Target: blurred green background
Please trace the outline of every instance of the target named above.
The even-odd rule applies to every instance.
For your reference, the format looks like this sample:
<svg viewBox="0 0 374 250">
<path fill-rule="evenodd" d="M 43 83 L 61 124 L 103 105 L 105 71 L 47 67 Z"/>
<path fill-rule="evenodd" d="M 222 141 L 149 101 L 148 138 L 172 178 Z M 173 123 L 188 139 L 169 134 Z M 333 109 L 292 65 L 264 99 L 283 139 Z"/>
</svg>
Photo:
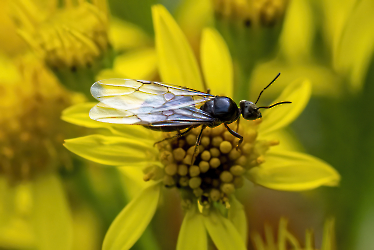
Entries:
<svg viewBox="0 0 374 250">
<path fill-rule="evenodd" d="M 372 0 L 317 1 L 307 0 L 194 0 L 134 1 L 118 0 L 76 1 L 72 0 L 48 1 L 38 0 L 10 1 L 0 3 L 0 201 L 0 249 L 46 249 L 40 241 L 33 211 L 40 208 L 36 217 L 47 223 L 48 214 L 58 212 L 57 221 L 64 223 L 64 218 L 70 218 L 72 223 L 56 234 L 71 234 L 73 238 L 73 249 L 100 249 L 104 235 L 112 221 L 129 200 L 131 182 L 115 168 L 97 166 L 74 155 L 62 147 L 63 139 L 86 135 L 91 131 L 63 122 L 60 118 L 62 110 L 73 104 L 93 100 L 88 89 L 96 79 L 119 77 L 158 80 L 151 6 L 158 3 L 163 4 L 172 14 L 187 37 L 198 59 L 201 32 L 204 27 L 215 27 L 227 41 L 234 62 L 235 84 L 238 91 L 233 95 L 236 101 L 250 97 L 254 100 L 263 87 L 280 71 L 282 76 L 263 96 L 263 102 L 271 102 L 293 79 L 308 78 L 313 84 L 312 97 L 306 109 L 296 121 L 281 135 L 281 143 L 293 150 L 303 151 L 320 158 L 332 165 L 341 175 L 341 185 L 335 188 L 325 187 L 302 193 L 281 192 L 258 187 L 243 191 L 240 197 L 247 210 L 249 232 L 263 232 L 265 223 L 276 229 L 281 217 L 289 218 L 289 229 L 303 243 L 306 229 L 313 229 L 316 240 L 316 248 L 320 249 L 324 222 L 331 217 L 335 219 L 336 249 L 374 249 L 374 240 L 371 233 L 374 228 L 374 120 L 372 115 L 374 108 L 374 28 L 374 4 Z M 164 199 L 170 201 L 163 204 L 145 233 L 132 249 L 174 249 L 182 218 L 179 198 L 174 190 L 168 190 Z M 40 174 L 53 174 L 51 182 L 41 183 L 37 181 Z M 84 41 L 85 46 L 77 46 L 75 40 Z M 61 50 L 53 47 L 62 40 Z M 74 29 L 84 34 L 83 38 L 75 33 Z M 249 242 L 248 249 L 254 249 Z"/>
</svg>

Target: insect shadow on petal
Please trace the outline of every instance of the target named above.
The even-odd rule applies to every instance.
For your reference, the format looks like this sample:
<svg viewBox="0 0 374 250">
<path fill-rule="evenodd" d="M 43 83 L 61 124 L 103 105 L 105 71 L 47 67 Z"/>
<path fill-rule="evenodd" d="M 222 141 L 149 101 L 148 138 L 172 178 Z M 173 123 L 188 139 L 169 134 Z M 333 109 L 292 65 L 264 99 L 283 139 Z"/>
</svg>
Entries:
<svg viewBox="0 0 374 250">
<path fill-rule="evenodd" d="M 194 157 L 196 154 L 197 148 L 200 144 L 203 131 L 207 127 L 215 127 L 223 124 L 230 133 L 235 137 L 239 139 L 237 149 L 243 141 L 243 137 L 227 125 L 237 121 L 239 126 L 240 115 L 247 120 L 253 120 L 263 117 L 259 109 L 268 109 L 281 104 L 292 103 L 289 101 L 283 101 L 267 106 L 256 107 L 256 105 L 263 92 L 279 77 L 279 73 L 260 93 L 255 103 L 245 100 L 240 101 L 239 106 L 229 97 L 223 96 L 217 96 L 187 88 L 159 82 L 141 80 L 125 79 L 108 79 L 100 80 L 94 83 L 91 88 L 91 94 L 100 102 L 91 109 L 89 113 L 90 118 L 97 121 L 117 124 L 140 125 L 153 130 L 168 132 L 178 131 L 177 135 L 161 140 L 163 141 L 183 136 L 190 132 L 192 129 L 202 125 L 202 127 L 195 144 Z M 193 156 L 191 166 L 194 161 Z"/>
</svg>

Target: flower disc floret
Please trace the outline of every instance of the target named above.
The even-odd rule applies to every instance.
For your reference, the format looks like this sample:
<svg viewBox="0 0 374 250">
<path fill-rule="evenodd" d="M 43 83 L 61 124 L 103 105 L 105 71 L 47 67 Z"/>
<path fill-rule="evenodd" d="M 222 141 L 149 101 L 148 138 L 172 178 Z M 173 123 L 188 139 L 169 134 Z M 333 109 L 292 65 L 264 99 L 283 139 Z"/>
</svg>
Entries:
<svg viewBox="0 0 374 250">
<path fill-rule="evenodd" d="M 259 165 L 263 162 L 264 155 L 270 146 L 277 145 L 272 141 L 260 141 L 256 140 L 257 134 L 258 121 L 244 122 L 238 132 L 244 136 L 244 142 L 237 150 L 238 139 L 231 135 L 223 125 L 213 128 L 206 128 L 203 132 L 203 136 L 195 154 L 195 147 L 197 135 L 200 133 L 200 128 L 193 129 L 187 136 L 168 140 L 158 143 L 160 160 L 164 165 L 164 186 L 169 187 L 175 187 L 190 192 L 199 200 L 205 199 L 209 203 L 217 201 L 223 203 L 227 202 L 229 195 L 235 192 L 236 189 L 242 187 L 244 182 L 243 177 L 247 170 Z M 165 138 L 168 138 L 169 134 L 165 133 Z"/>
</svg>

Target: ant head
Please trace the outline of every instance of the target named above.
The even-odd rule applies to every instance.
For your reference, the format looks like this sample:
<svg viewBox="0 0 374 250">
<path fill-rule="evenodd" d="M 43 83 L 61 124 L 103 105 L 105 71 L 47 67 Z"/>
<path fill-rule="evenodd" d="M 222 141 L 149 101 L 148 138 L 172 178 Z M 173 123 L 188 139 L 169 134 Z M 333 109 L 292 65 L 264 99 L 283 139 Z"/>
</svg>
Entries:
<svg viewBox="0 0 374 250">
<path fill-rule="evenodd" d="M 241 101 L 240 102 L 240 110 L 242 115 L 244 119 L 250 120 L 254 120 L 262 117 L 262 115 L 255 103 L 249 101 L 243 100 Z"/>
<path fill-rule="evenodd" d="M 264 108 L 264 109 L 268 109 L 281 104 L 292 103 L 288 101 L 284 101 L 276 103 L 275 103 L 269 106 L 257 107 L 256 105 L 265 89 L 266 89 L 279 77 L 280 73 L 278 73 L 278 75 L 261 91 L 255 103 L 248 101 L 244 100 L 240 101 L 240 110 L 242 115 L 244 119 L 250 120 L 254 120 L 262 117 L 262 115 L 259 109 Z"/>
</svg>

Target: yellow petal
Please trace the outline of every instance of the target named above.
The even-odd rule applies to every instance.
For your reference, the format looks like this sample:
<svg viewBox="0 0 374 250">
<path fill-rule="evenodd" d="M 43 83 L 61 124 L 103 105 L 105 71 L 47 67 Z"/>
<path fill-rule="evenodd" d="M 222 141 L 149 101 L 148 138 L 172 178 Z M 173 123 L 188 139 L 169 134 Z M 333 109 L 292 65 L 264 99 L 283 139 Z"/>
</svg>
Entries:
<svg viewBox="0 0 374 250">
<path fill-rule="evenodd" d="M 251 100 L 255 100 L 260 92 L 278 72 L 282 72 L 280 78 L 269 88 L 263 93 L 264 97 L 276 97 L 292 82 L 296 79 L 309 79 L 313 86 L 313 95 L 317 95 L 331 97 L 340 97 L 344 91 L 344 87 L 340 86 L 343 84 L 341 80 L 336 77 L 336 73 L 328 67 L 321 65 L 307 62 L 301 63 L 288 63 L 280 59 L 276 59 L 257 66 L 251 77 L 250 83 L 250 94 Z"/>
<path fill-rule="evenodd" d="M 140 126 L 122 125 L 118 125 L 107 123 L 100 122 L 90 119 L 89 114 L 90 109 L 98 103 L 89 102 L 91 103 L 82 103 L 74 105 L 68 108 L 63 111 L 61 119 L 65 121 L 73 124 L 82 126 L 90 128 L 104 128 L 110 130 L 113 134 L 128 137 L 136 138 L 142 140 L 148 140 L 155 137 L 153 137 L 152 131 Z"/>
<path fill-rule="evenodd" d="M 336 250 L 335 230 L 335 220 L 330 218 L 331 219 L 326 220 L 324 226 L 323 235 L 323 239 L 322 243 L 321 250 Z"/>
<path fill-rule="evenodd" d="M 35 230 L 37 237 L 37 242 L 39 245 L 38 249 L 45 250 L 55 249 L 58 250 L 67 250 L 71 249 L 72 239 L 72 219 L 64 192 L 60 181 L 57 176 L 53 174 L 37 177 L 33 184 L 34 206 L 34 214 L 33 212 Z"/>
<path fill-rule="evenodd" d="M 89 112 L 91 108 L 97 104 L 97 103 L 93 102 L 90 102 L 86 103 L 82 103 L 71 106 L 63 110 L 62 114 L 61 119 L 65 121 L 73 124 L 82 126 L 90 128 L 99 128 L 103 127 L 110 126 L 110 124 L 98 122 L 93 120 L 89 118 Z"/>
<path fill-rule="evenodd" d="M 123 72 L 116 71 L 112 68 L 110 69 L 104 69 L 102 70 L 96 75 L 95 80 L 97 81 L 102 79 L 119 78 L 129 78 L 131 77 L 127 77 Z"/>
<path fill-rule="evenodd" d="M 226 250 L 235 249 L 237 250 L 242 249 L 246 249 L 245 244 L 241 236 L 238 232 L 234 226 L 228 219 L 223 217 L 220 213 L 213 209 L 208 216 L 204 216 L 203 219 L 204 224 L 212 240 L 217 248 L 221 250 Z"/>
<path fill-rule="evenodd" d="M 203 221 L 203 215 L 198 212 L 196 207 L 191 207 L 193 208 L 188 209 L 186 213 L 179 233 L 177 245 L 177 250 L 191 250 L 189 249 L 202 250 L 207 249 L 207 236 Z"/>
<path fill-rule="evenodd" d="M 152 80 L 156 75 L 157 68 L 156 67 L 157 59 L 155 50 L 152 48 L 147 48 L 139 50 L 132 51 L 116 57 L 114 61 L 113 67 L 116 72 L 120 72 L 122 74 L 127 78 L 134 79 L 139 79 Z"/>
<path fill-rule="evenodd" d="M 237 230 L 242 238 L 243 241 L 246 245 L 248 240 L 247 235 L 247 221 L 243 205 L 233 196 L 232 196 L 230 200 L 230 206 L 231 204 L 228 214 L 228 219 L 230 220 Z"/>
<path fill-rule="evenodd" d="M 305 61 L 307 56 L 309 57 L 315 33 L 315 28 L 312 10 L 310 1 L 300 0 L 298 1 L 291 1 L 289 6 L 287 10 L 287 14 L 284 21 L 282 33 L 280 37 L 281 52 L 284 54 L 287 59 L 294 62 L 301 61 Z"/>
<path fill-rule="evenodd" d="M 111 225 L 105 237 L 103 245 L 103 250 L 107 250 L 130 249 L 133 245 L 140 237 L 150 222 L 156 210 L 159 199 L 161 186 L 160 183 L 156 182 L 139 193 L 137 197 L 135 198 L 124 208 Z"/>
<path fill-rule="evenodd" d="M 193 48 L 199 48 L 200 44 L 201 36 L 201 32 L 204 27 L 214 26 L 214 14 L 213 7 L 211 1 L 191 0 L 186 1 L 180 1 L 178 6 L 173 13 L 175 13 L 176 20 L 179 25 L 183 31 L 190 43 Z M 193 18 L 191 18 L 191 13 L 193 13 Z"/>
<path fill-rule="evenodd" d="M 74 207 L 74 218 L 73 222 L 74 228 L 73 227 L 74 233 L 73 246 L 70 250 L 95 249 L 99 249 L 102 242 L 92 239 L 97 239 L 102 237 L 102 229 L 101 218 L 97 214 L 93 207 L 86 203 L 80 202 L 79 205 Z"/>
<path fill-rule="evenodd" d="M 308 229 L 307 228 L 305 235 L 305 250 L 314 250 L 314 234 L 312 230 Z"/>
<path fill-rule="evenodd" d="M 0 228 L 0 249 L 36 249 L 36 243 L 37 239 L 35 237 L 34 231 L 29 222 L 25 220 L 23 220 L 18 217 L 12 216 L 14 217 L 8 217 L 6 223 L 2 222 Z"/>
<path fill-rule="evenodd" d="M 5 177 L 5 175 L 1 175 L 0 178 L 0 200 L 2 201 L 0 207 L 0 221 L 4 221 L 12 214 L 14 210 L 15 190 L 16 189 L 12 189 L 8 182 L 9 182 L 8 178 Z"/>
<path fill-rule="evenodd" d="M 287 228 L 288 224 L 288 223 L 287 219 L 283 218 L 281 218 L 279 223 L 278 234 L 278 245 L 280 249 L 286 249 L 287 245 L 291 245 L 291 249 L 299 249 L 301 250 L 300 244 L 295 236 L 290 233 Z"/>
<path fill-rule="evenodd" d="M 134 24 L 127 22 L 123 21 L 123 20 L 111 17 L 109 32 L 109 38 L 113 47 L 117 51 L 121 51 L 136 48 L 147 46 L 151 44 L 151 38 L 139 27 Z"/>
<path fill-rule="evenodd" d="M 311 94 L 311 85 L 309 81 L 305 80 L 297 80 L 284 89 L 280 97 L 275 100 L 274 103 L 282 101 L 291 101 L 293 104 L 283 104 L 262 112 L 262 122 L 259 128 L 259 138 L 263 138 L 268 134 L 284 127 L 288 125 L 297 118 L 304 109 L 308 102 Z"/>
<path fill-rule="evenodd" d="M 313 189 L 323 185 L 328 186 L 338 186 L 340 179 L 340 175 L 336 170 L 326 163 L 319 159 L 306 154 L 296 152 L 272 150 L 266 154 L 265 162 L 258 167 L 252 168 L 248 173 L 248 178 L 255 183 L 272 189 L 288 191 L 300 191 Z"/>
<path fill-rule="evenodd" d="M 124 190 L 130 199 L 134 198 L 136 194 L 138 194 L 139 190 L 143 189 L 148 186 L 149 186 L 149 182 L 145 182 L 143 179 L 144 174 L 143 169 L 145 167 L 150 165 L 144 164 L 143 168 L 141 167 L 137 168 L 131 167 L 119 167 L 118 170 L 120 171 L 121 175 L 121 182 L 124 187 Z"/>
<path fill-rule="evenodd" d="M 188 43 L 186 38 L 173 18 L 167 10 L 161 5 L 156 5 L 152 7 L 152 14 L 154 27 L 159 70 L 162 81 L 186 87 L 189 87 L 198 90 L 203 90 L 203 86 L 201 77 L 197 62 L 191 48 Z"/>
<path fill-rule="evenodd" d="M 343 74 L 347 72 L 349 73 L 351 86 L 354 91 L 360 90 L 364 80 L 374 52 L 374 30 L 372 26 L 374 22 L 374 17 L 373 13 L 374 9 L 374 1 L 370 0 L 364 0 L 357 3 L 353 12 L 346 22 L 346 25 L 342 33 L 340 41 L 336 46 L 334 58 L 335 67 Z"/>
<path fill-rule="evenodd" d="M 304 149 L 303 145 L 300 142 L 295 134 L 285 129 L 281 129 L 269 134 L 267 138 L 276 138 L 276 140 L 280 141 L 280 144 L 276 146 L 275 150 L 294 151 L 303 151 Z"/>
<path fill-rule="evenodd" d="M 264 242 L 262 237 L 261 236 L 258 232 L 253 232 L 251 235 L 251 240 L 253 245 L 255 249 L 259 250 L 263 250 L 267 249 L 265 247 L 265 242 Z"/>
<path fill-rule="evenodd" d="M 150 141 L 115 136 L 93 135 L 65 140 L 64 146 L 71 151 L 76 154 L 89 160 L 103 164 L 116 166 L 125 165 L 129 165 L 133 162 L 137 163 L 145 161 L 149 161 L 152 157 L 152 153 L 157 153 L 156 149 L 153 147 L 153 143 Z"/>
<path fill-rule="evenodd" d="M 345 27 L 346 22 L 348 18 L 355 9 L 355 6 L 357 2 L 356 0 L 348 0 L 344 1 L 336 0 L 331 0 L 329 1 L 320 1 L 322 11 L 323 11 L 324 20 L 322 28 L 324 32 L 324 36 L 326 37 L 327 44 L 334 53 L 337 48 L 337 46 L 340 42 L 341 34 Z"/>
<path fill-rule="evenodd" d="M 227 46 L 224 40 L 220 34 L 214 29 L 210 28 L 206 28 L 203 32 L 202 40 L 201 45 L 201 61 L 205 79 L 208 89 L 210 89 L 212 94 L 219 95 L 223 95 L 231 97 L 233 96 L 233 67 L 231 57 Z"/>
<path fill-rule="evenodd" d="M 29 249 L 36 248 L 36 240 L 33 228 L 32 227 L 29 222 L 29 216 L 32 205 L 31 185 L 27 182 L 24 184 L 14 185 L 10 185 L 9 181 L 3 174 L 0 178 L 0 202 L 1 200 L 0 209 L 0 249 Z"/>
<path fill-rule="evenodd" d="M 16 65 L 11 59 L 4 55 L 0 54 L 0 69 L 1 67 L 0 76 L 0 80 L 2 84 L 7 83 L 13 83 L 20 82 L 21 80 L 21 76 L 18 70 Z"/>
</svg>

